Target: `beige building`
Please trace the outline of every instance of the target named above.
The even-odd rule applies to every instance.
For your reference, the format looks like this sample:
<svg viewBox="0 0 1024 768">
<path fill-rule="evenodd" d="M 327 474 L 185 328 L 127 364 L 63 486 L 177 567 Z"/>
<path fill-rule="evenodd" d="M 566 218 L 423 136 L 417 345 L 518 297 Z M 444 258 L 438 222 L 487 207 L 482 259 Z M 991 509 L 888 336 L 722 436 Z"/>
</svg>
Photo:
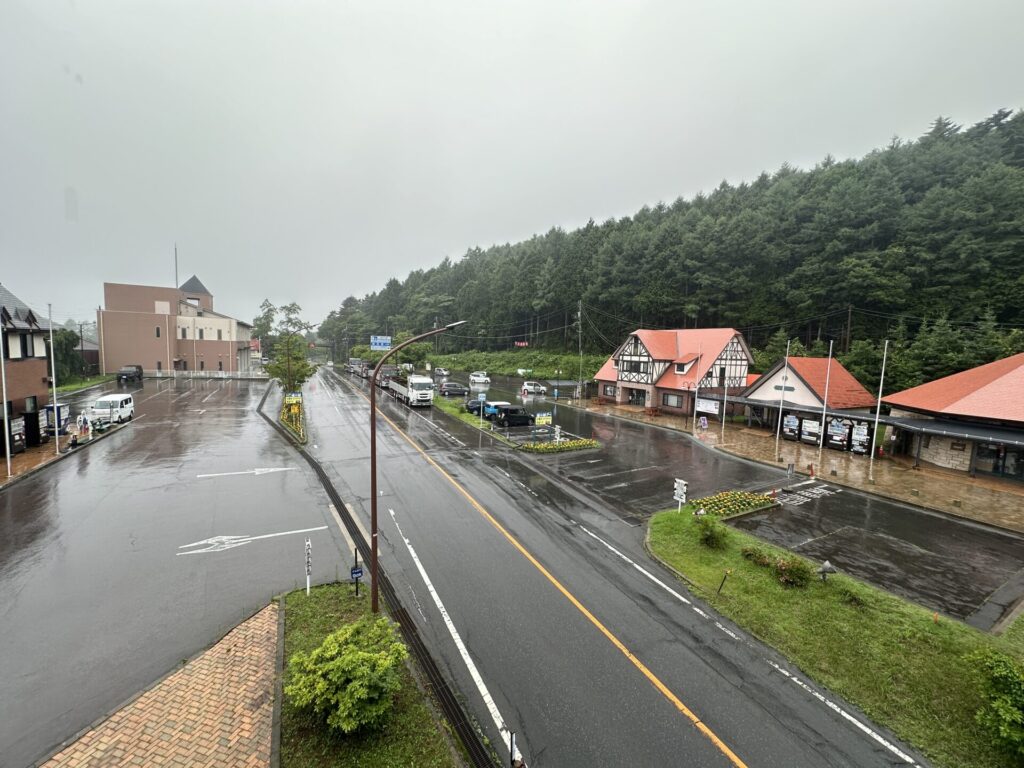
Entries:
<svg viewBox="0 0 1024 768">
<path fill-rule="evenodd" d="M 98 311 L 99 360 L 101 373 L 111 373 L 126 365 L 140 364 L 148 375 L 169 375 L 176 371 L 203 372 L 213 376 L 220 374 L 247 375 L 250 371 L 251 325 L 213 311 L 213 296 L 194 275 L 179 288 L 104 283 L 104 308 Z"/>
</svg>

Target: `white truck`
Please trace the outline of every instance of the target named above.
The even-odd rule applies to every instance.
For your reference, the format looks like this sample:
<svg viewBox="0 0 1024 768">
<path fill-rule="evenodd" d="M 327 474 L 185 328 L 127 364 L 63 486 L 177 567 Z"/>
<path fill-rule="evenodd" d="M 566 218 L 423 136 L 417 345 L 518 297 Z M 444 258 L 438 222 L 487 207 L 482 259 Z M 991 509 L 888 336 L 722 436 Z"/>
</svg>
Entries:
<svg viewBox="0 0 1024 768">
<path fill-rule="evenodd" d="M 429 377 L 421 375 L 400 373 L 391 377 L 389 381 L 389 390 L 394 398 L 411 406 L 431 406 L 434 398 L 434 387 L 433 380 Z"/>
</svg>

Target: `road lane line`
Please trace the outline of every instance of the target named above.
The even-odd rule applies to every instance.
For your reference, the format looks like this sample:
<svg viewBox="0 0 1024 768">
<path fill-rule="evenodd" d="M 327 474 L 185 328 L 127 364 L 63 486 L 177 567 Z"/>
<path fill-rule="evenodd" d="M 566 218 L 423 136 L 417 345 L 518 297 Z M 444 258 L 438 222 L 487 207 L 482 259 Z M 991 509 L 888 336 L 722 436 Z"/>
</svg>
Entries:
<svg viewBox="0 0 1024 768">
<path fill-rule="evenodd" d="M 786 677 L 799 686 L 812 696 L 840 715 L 859 729 L 864 733 L 914 768 L 918 768 L 918 764 L 913 759 L 883 737 L 864 724 L 810 686 L 775 663 L 769 660 L 769 664 Z"/>
<path fill-rule="evenodd" d="M 636 656 L 552 574 L 459 483 L 418 445 L 385 414 L 379 411 L 379 415 L 430 464 L 458 490 L 476 510 L 498 530 L 556 589 L 648 679 L 650 683 L 710 741 L 737 768 L 746 768 L 746 764 Z"/>
<path fill-rule="evenodd" d="M 345 502 L 345 506 L 363 537 L 365 542 L 369 544 L 371 540 L 370 536 L 360 517 L 357 515 L 353 507 L 350 503 Z M 382 553 L 378 552 L 378 558 L 380 559 Z"/>
<path fill-rule="evenodd" d="M 691 601 L 670 587 L 619 550 L 593 533 L 585 527 L 575 521 L 571 521 L 586 534 L 594 539 L 620 558 L 629 564 L 648 579 L 686 605 L 692 605 Z"/>
<path fill-rule="evenodd" d="M 333 504 L 327 504 L 334 520 L 339 528 L 340 532 L 348 546 L 348 550 L 351 551 L 355 549 L 355 544 L 352 540 L 346 528 L 343 523 L 337 510 Z"/>
<path fill-rule="evenodd" d="M 433 600 L 479 692 L 483 699 L 502 738 L 503 744 L 510 744 L 510 732 L 479 671 L 472 659 L 464 643 L 410 541 L 403 533 L 398 523 L 393 509 L 388 508 L 389 513 Z M 512 755 L 513 760 L 522 760 L 522 755 L 517 753 Z"/>
</svg>

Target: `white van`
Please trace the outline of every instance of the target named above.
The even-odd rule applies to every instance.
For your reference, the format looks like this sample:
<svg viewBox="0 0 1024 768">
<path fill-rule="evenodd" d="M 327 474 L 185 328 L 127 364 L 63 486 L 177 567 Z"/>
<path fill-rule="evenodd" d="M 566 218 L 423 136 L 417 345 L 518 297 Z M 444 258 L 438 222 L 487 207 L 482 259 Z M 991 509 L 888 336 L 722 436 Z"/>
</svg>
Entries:
<svg viewBox="0 0 1024 768">
<path fill-rule="evenodd" d="M 90 422 L 120 423 L 131 420 L 134 415 L 134 402 L 131 394 L 110 394 L 99 397 L 86 412 Z"/>
</svg>

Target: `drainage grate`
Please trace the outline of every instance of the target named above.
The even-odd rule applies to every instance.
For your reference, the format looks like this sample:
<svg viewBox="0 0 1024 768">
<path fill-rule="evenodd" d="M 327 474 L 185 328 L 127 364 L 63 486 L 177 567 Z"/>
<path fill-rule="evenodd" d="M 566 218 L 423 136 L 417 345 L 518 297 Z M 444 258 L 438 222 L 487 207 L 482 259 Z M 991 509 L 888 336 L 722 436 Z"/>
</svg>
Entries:
<svg viewBox="0 0 1024 768">
<path fill-rule="evenodd" d="M 472 768 L 494 768 L 497 764 L 495 757 L 484 745 L 478 732 L 440 671 L 422 640 L 412 619 L 402 605 L 391 583 L 378 564 L 379 592 L 388 607 L 391 616 L 400 627 L 406 644 L 425 676 L 435 698 L 468 754 Z M 371 560 L 370 549 L 326 472 L 317 460 L 302 447 L 294 443 L 286 430 L 261 411 L 270 392 L 269 385 L 257 409 L 264 419 L 293 445 L 316 473 L 366 564 Z"/>
</svg>

